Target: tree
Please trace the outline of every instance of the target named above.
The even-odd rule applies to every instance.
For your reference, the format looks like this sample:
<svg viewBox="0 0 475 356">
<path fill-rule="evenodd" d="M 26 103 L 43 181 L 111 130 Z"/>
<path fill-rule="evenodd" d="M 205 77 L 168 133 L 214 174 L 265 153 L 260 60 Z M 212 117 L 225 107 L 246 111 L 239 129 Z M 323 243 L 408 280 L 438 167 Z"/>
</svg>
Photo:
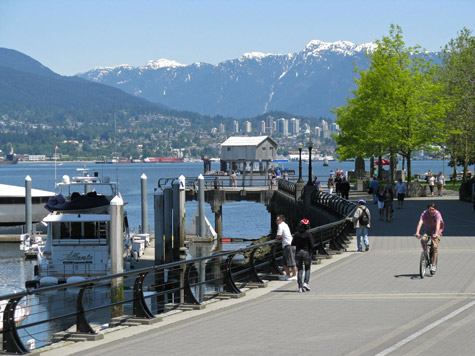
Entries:
<svg viewBox="0 0 475 356">
<path fill-rule="evenodd" d="M 365 71 L 356 70 L 360 77 L 356 80 L 357 88 L 353 93 L 355 98 L 348 99 L 346 105 L 334 110 L 337 115 L 341 133 L 335 137 L 339 146 L 338 151 L 343 154 L 343 158 L 348 158 L 351 154 L 367 156 L 387 154 L 393 158 L 397 152 L 407 159 L 408 180 L 411 180 L 411 158 L 414 151 L 422 149 L 430 149 L 431 145 L 443 141 L 444 135 L 444 117 L 447 103 L 442 94 L 442 86 L 436 79 L 436 66 L 422 54 L 418 47 L 407 48 L 402 38 L 402 31 L 399 26 L 391 25 L 390 34 L 376 41 L 376 48 L 369 56 L 371 60 L 369 69 Z"/>
<path fill-rule="evenodd" d="M 471 35 L 471 31 L 465 28 L 458 33 L 458 37 L 452 40 L 446 45 L 442 54 L 443 65 L 440 78 L 444 85 L 445 91 L 450 98 L 453 105 L 447 116 L 448 126 L 451 128 L 450 133 L 450 137 L 447 143 L 447 149 L 451 154 L 454 165 L 454 180 L 456 176 L 456 168 L 460 161 L 463 166 L 463 180 L 467 180 L 468 165 L 475 160 L 475 38 Z"/>
</svg>

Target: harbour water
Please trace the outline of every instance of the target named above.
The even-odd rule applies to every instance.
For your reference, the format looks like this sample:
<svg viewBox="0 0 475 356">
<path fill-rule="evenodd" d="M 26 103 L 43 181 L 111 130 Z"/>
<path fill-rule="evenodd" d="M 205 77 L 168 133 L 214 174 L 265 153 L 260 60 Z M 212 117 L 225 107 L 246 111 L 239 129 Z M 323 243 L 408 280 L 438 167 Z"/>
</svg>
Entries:
<svg viewBox="0 0 475 356">
<path fill-rule="evenodd" d="M 107 176 L 119 182 L 119 189 L 124 200 L 127 204 L 125 208 L 128 214 L 130 226 L 136 230 L 141 221 L 141 200 L 140 184 L 142 173 L 148 177 L 148 221 L 153 232 L 153 193 L 159 178 L 171 178 L 183 175 L 189 178 L 195 178 L 204 171 L 202 162 L 191 163 L 149 164 L 144 163 L 132 164 L 86 164 L 90 172 L 97 171 L 100 177 Z M 264 205 L 248 202 L 239 202 L 223 205 L 223 233 L 224 237 L 255 239 L 270 233 L 270 217 Z M 0 168 L 0 183 L 24 186 L 25 177 L 29 175 L 32 179 L 32 188 L 53 191 L 55 190 L 55 171 L 57 183 L 63 175 L 73 176 L 78 175 L 77 168 L 84 168 L 84 163 L 67 163 L 55 165 L 54 163 L 38 163 L 32 164 L 5 165 Z M 19 248 L 18 244 L 2 244 L 0 252 L 0 294 L 4 294 L 1 285 L 7 285 L 14 288 L 23 288 L 25 281 L 33 278 L 33 261 L 25 261 Z M 313 162 L 313 171 L 324 183 L 329 175 L 330 171 L 338 168 L 344 171 L 354 170 L 354 162 L 346 161 L 344 162 L 330 162 L 329 166 L 324 167 L 322 162 Z M 413 161 L 413 172 L 422 174 L 430 170 L 447 174 L 451 173 L 451 168 L 447 166 L 448 161 L 431 161 Z M 188 202 L 186 208 L 187 226 L 197 208 L 197 202 Z M 211 224 L 214 225 L 214 215 L 206 204 L 206 215 Z M 294 169 L 298 173 L 298 162 L 290 162 L 284 164 L 286 168 Z M 304 162 L 302 168 L 305 181 L 308 173 L 308 164 Z M 212 170 L 219 170 L 219 163 L 212 163 Z M 366 162 L 367 170 L 370 162 Z"/>
</svg>

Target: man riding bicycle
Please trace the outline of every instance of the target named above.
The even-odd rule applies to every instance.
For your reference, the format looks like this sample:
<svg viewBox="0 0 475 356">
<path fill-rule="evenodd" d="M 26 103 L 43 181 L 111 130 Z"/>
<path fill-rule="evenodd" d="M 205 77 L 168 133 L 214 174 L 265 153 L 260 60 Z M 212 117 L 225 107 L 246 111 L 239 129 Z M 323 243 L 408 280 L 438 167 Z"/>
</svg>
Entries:
<svg viewBox="0 0 475 356">
<path fill-rule="evenodd" d="M 415 236 L 418 238 L 421 238 L 421 243 L 423 250 L 429 235 L 432 235 L 432 240 L 433 262 L 430 271 L 435 273 L 436 269 L 438 251 L 438 247 L 442 233 L 444 229 L 444 222 L 441 214 L 436 208 L 436 203 L 430 203 L 427 208 L 427 209 L 423 211 L 420 217 L 419 223 L 418 223 Z M 422 225 L 424 225 L 424 233 L 421 237 L 420 232 Z"/>
</svg>

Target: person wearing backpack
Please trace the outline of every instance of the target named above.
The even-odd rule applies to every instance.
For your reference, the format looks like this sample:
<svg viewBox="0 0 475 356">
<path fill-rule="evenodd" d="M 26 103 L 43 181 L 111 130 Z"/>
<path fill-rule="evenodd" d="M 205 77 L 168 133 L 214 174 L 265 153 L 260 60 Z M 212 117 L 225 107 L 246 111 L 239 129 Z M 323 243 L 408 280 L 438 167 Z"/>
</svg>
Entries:
<svg viewBox="0 0 475 356">
<path fill-rule="evenodd" d="M 358 200 L 358 206 L 352 218 L 347 218 L 348 221 L 352 221 L 354 225 L 356 232 L 358 252 L 363 252 L 362 246 L 361 239 L 363 236 L 363 240 L 365 247 L 365 251 L 369 251 L 369 245 L 368 232 L 370 227 L 371 215 L 369 210 L 366 206 L 366 201 L 362 198 Z"/>
</svg>

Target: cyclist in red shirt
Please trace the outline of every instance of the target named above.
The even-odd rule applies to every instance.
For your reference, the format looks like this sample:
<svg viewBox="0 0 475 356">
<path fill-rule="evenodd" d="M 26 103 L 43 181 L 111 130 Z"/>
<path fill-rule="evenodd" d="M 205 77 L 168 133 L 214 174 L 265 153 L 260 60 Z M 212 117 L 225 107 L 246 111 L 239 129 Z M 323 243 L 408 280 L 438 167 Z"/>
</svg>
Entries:
<svg viewBox="0 0 475 356">
<path fill-rule="evenodd" d="M 444 229 L 444 222 L 441 214 L 436 208 L 436 203 L 430 203 L 427 208 L 427 209 L 422 212 L 416 231 L 416 237 L 421 239 L 421 244 L 423 248 L 428 238 L 428 235 L 432 235 L 433 253 L 433 263 L 431 267 L 431 271 L 434 272 L 436 271 L 436 267 L 438 251 L 438 247 L 442 233 Z M 421 237 L 420 230 L 424 224 L 424 233 Z"/>
</svg>

